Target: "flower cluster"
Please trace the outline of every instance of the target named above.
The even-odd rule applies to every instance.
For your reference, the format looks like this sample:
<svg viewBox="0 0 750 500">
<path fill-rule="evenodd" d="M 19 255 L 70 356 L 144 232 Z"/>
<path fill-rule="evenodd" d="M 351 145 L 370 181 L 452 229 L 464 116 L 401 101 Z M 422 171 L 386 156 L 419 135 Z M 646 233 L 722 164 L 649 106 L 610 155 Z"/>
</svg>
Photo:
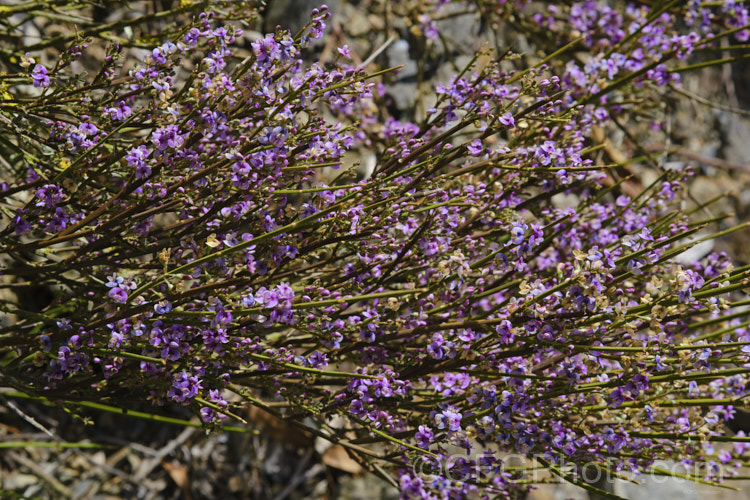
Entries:
<svg viewBox="0 0 750 500">
<path fill-rule="evenodd" d="M 678 209 L 689 171 L 667 170 L 638 194 L 628 193 L 609 178 L 589 141 L 595 127 L 626 111 L 621 92 L 648 99 L 648 89 L 677 81 L 669 65 L 723 36 L 738 35 L 747 10 L 738 2 L 722 8 L 693 6 L 653 15 L 638 6 L 620 10 L 587 1 L 527 18 L 552 34 L 577 32 L 591 56 L 584 65 L 564 54 L 531 68 L 508 71 L 501 60 L 462 73 L 437 87 L 435 104 L 420 122 L 380 117 L 375 79 L 360 67 L 304 63 L 302 50 L 322 35 L 329 13 L 323 6 L 297 37 L 282 29 L 251 42 L 248 53 L 241 54 L 239 27 L 218 25 L 206 12 L 176 38 L 154 48 L 124 78 L 106 80 L 106 93 L 89 95 L 85 86 L 67 89 L 65 100 L 46 90 L 23 115 L 50 156 L 26 155 L 2 194 L 10 200 L 0 237 L 4 254 L 33 256 L 5 275 L 59 286 L 59 297 L 41 315 L 13 306 L 23 338 L 9 341 L 13 360 L 3 378 L 36 395 L 63 400 L 73 387 L 78 400 L 99 399 L 104 392 L 124 387 L 132 398 L 190 406 L 207 426 L 219 427 L 235 410 L 234 397 L 278 413 L 267 401 L 284 399 L 294 419 L 317 422 L 320 434 L 347 447 L 364 464 L 396 456 L 397 482 L 405 497 L 460 498 L 477 494 L 520 494 L 528 488 L 524 477 L 503 470 L 502 451 L 534 456 L 553 469 L 560 463 L 607 463 L 614 471 L 646 470 L 656 458 L 688 456 L 706 463 L 734 464 L 747 451 L 699 449 L 693 443 L 722 438 L 721 416 L 728 420 L 746 391 L 750 339 L 735 292 L 748 286 L 750 266 L 734 268 L 726 255 L 714 254 L 688 265 L 677 260 L 708 221 L 693 220 Z M 379 152 L 373 174 L 359 180 L 346 154 L 365 147 Z M 450 471 L 423 469 L 427 456 L 446 464 L 456 446 L 468 452 Z M 36 87 L 50 86 L 46 70 L 37 64 L 30 75 Z M 525 2 L 498 2 L 492 15 L 506 8 L 524 14 Z M 334 415 L 349 423 L 339 436 L 325 423 Z M 679 35 L 679 20 L 692 19 L 701 28 Z M 427 37 L 438 36 L 430 17 L 421 19 Z M 732 29 L 728 35 L 708 35 L 724 24 Z M 78 115 L 62 119 L 74 100 Z M 560 193 L 576 200 L 573 205 L 560 202 Z"/>
</svg>

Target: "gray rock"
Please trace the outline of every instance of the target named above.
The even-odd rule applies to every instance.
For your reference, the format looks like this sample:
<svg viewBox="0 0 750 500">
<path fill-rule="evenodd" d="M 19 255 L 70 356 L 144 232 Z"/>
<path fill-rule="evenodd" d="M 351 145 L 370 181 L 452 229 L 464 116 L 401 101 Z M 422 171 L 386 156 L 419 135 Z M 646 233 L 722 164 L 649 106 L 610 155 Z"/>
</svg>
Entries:
<svg viewBox="0 0 750 500">
<path fill-rule="evenodd" d="M 359 477 L 353 476 L 345 476 L 341 478 L 339 494 L 337 498 L 341 500 L 395 500 L 399 498 L 398 491 L 388 483 L 377 477 L 371 474 Z"/>
<path fill-rule="evenodd" d="M 726 145 L 724 151 L 724 157 L 730 162 L 746 165 L 750 163 L 750 120 L 744 117 L 734 114 L 727 114 L 725 117 L 725 137 Z"/>
<path fill-rule="evenodd" d="M 481 19 L 474 13 L 474 9 L 470 9 L 466 3 L 459 2 L 447 4 L 439 10 L 439 17 L 445 17 L 437 21 L 437 25 L 439 33 L 446 41 L 449 49 L 458 53 L 465 54 L 472 54 L 481 47 L 484 39 L 481 35 Z M 440 44 L 436 47 L 440 49 Z"/>
<path fill-rule="evenodd" d="M 583 489 L 570 483 L 564 481 L 556 484 L 544 484 L 535 486 L 533 490 L 527 495 L 526 500 L 589 500 L 588 493 Z"/>
<path fill-rule="evenodd" d="M 391 88 L 389 94 L 392 98 L 397 109 L 402 110 L 411 109 L 415 102 L 417 90 L 417 68 L 416 63 L 410 58 L 410 45 L 407 40 L 401 39 L 391 44 L 386 52 L 388 59 L 389 66 L 404 66 L 398 71 L 396 83 Z"/>
<path fill-rule="evenodd" d="M 325 3 L 328 7 L 332 15 L 336 15 L 341 0 L 269 0 L 264 15 L 263 28 L 265 32 L 273 32 L 278 25 L 285 29 L 289 29 L 292 33 L 296 33 L 309 22 L 311 12 L 314 8 L 318 8 Z"/>
<path fill-rule="evenodd" d="M 367 17 L 367 13 L 360 8 L 357 8 L 348 3 L 344 3 L 340 8 L 338 14 L 343 22 L 342 28 L 353 37 L 366 37 L 374 29 Z"/>
<path fill-rule="evenodd" d="M 634 478 L 640 485 L 628 481 L 620 480 L 615 481 L 614 493 L 619 496 L 630 499 L 642 499 L 646 498 L 663 499 L 696 500 L 700 499 L 695 483 L 685 479 L 676 478 L 651 474 L 645 474 Z M 655 465 L 667 470 L 684 473 L 685 471 L 672 462 L 660 462 Z"/>
</svg>

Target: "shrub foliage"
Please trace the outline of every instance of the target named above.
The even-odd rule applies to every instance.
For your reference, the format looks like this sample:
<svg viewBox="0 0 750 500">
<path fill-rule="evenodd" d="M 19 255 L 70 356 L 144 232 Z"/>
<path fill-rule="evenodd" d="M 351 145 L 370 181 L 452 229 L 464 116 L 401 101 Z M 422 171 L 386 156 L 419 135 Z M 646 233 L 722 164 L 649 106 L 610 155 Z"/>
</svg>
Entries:
<svg viewBox="0 0 750 500">
<path fill-rule="evenodd" d="M 537 62 L 505 48 L 478 53 L 469 67 L 436 87 L 425 113 L 408 122 L 389 116 L 385 106 L 391 70 L 354 65 L 345 46 L 327 63 L 305 63 L 304 51 L 323 36 L 328 10 L 315 10 L 306 29 L 296 34 L 281 30 L 248 43 L 236 21 L 253 15 L 251 7 L 238 2 L 189 19 L 190 4 L 168 14 L 178 18 L 135 67 L 122 69 L 124 43 L 109 42 L 100 72 L 80 75 L 70 68 L 90 44 L 124 24 L 54 39 L 69 44 L 52 66 L 39 62 L 45 40 L 24 54 L 5 54 L 0 107 L 2 288 L 16 293 L 0 302 L 8 321 L 0 332 L 1 382 L 9 397 L 38 396 L 73 409 L 87 402 L 125 409 L 139 401 L 190 406 L 208 429 L 237 428 L 245 404 L 255 405 L 343 446 L 365 467 L 398 485 L 404 496 L 521 495 L 528 487 L 523 471 L 504 467 L 503 453 L 524 454 L 569 480 L 595 491 L 578 477 L 579 467 L 592 462 L 612 471 L 648 470 L 655 459 L 669 458 L 702 464 L 695 476 L 719 482 L 743 459 L 745 436 L 726 436 L 722 426 L 744 403 L 750 340 L 740 291 L 746 288 L 750 266 L 734 267 L 724 253 L 689 262 L 680 256 L 695 244 L 740 229 L 720 227 L 710 237 L 693 237 L 722 218 L 701 219 L 703 207 L 681 210 L 688 170 L 657 169 L 658 178 L 638 192 L 616 171 L 623 163 L 603 163 L 597 131 L 649 114 L 687 68 L 723 63 L 710 57 L 724 40 L 745 47 L 748 9 L 740 2 L 660 2 L 611 7 L 598 2 L 559 2 L 542 11 L 521 1 L 466 4 L 497 25 L 519 30 L 548 55 Z M 442 2 L 394 3 L 428 47 L 439 46 Z M 362 178 L 351 158 L 370 150 L 377 157 L 374 169 Z M 25 291 L 44 285 L 55 294 L 50 304 L 36 308 Z M 21 5 L 0 8 L 0 20 L 25 13 Z M 714 441 L 734 441 L 734 447 L 716 451 Z M 646 153 L 625 163 L 653 161 Z"/>
</svg>

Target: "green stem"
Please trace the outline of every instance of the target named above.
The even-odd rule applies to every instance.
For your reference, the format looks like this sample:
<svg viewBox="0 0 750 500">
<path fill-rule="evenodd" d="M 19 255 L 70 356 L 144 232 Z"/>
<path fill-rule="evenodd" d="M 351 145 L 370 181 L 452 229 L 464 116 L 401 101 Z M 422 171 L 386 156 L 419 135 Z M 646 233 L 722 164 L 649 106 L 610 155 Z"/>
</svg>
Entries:
<svg viewBox="0 0 750 500">
<path fill-rule="evenodd" d="M 110 413 L 162 423 L 190 427 L 200 428 L 204 426 L 200 422 L 169 417 L 121 408 L 103 404 L 83 401 L 69 401 L 63 400 L 64 404 Z M 47 398 L 39 396 L 32 396 L 19 392 L 2 392 L 3 397 L 40 401 L 45 404 L 53 406 L 55 402 Z M 258 431 L 238 427 L 226 426 L 222 429 L 229 432 L 249 433 L 257 435 Z"/>
<path fill-rule="evenodd" d="M 292 371 L 297 372 L 308 373 L 316 375 L 331 377 L 337 377 L 357 379 L 365 379 L 378 380 L 381 378 L 373 375 L 323 370 L 307 367 L 297 365 L 276 360 L 271 357 L 252 353 L 247 355 L 252 359 L 265 363 L 269 363 L 286 368 Z"/>
<path fill-rule="evenodd" d="M 6 449 L 19 448 L 23 449 L 28 448 L 48 448 L 67 449 L 71 448 L 84 449 L 96 449 L 107 448 L 111 446 L 94 443 L 85 443 L 79 442 L 75 443 L 71 442 L 51 442 L 29 441 L 4 441 L 0 443 L 0 449 Z"/>
</svg>

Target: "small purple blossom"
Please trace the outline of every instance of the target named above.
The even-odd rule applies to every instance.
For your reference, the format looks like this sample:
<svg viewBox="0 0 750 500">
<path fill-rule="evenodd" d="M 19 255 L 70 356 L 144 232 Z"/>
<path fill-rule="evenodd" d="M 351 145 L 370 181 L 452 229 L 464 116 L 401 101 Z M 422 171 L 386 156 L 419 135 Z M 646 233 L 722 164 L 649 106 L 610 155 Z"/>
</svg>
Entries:
<svg viewBox="0 0 750 500">
<path fill-rule="evenodd" d="M 513 115 L 509 112 L 507 112 L 500 116 L 499 120 L 502 124 L 511 129 L 515 127 L 515 123 Z"/>
<path fill-rule="evenodd" d="M 180 403 L 186 402 L 196 396 L 202 388 L 202 383 L 197 376 L 191 376 L 187 373 L 183 371 L 176 375 L 173 381 L 172 386 L 168 392 L 168 396 L 173 400 Z"/>
<path fill-rule="evenodd" d="M 168 149 L 178 149 L 182 147 L 185 141 L 184 134 L 180 133 L 176 125 L 167 125 L 169 126 L 159 128 L 152 133 L 151 142 L 156 146 L 159 151 L 163 151 Z"/>
<path fill-rule="evenodd" d="M 458 432 L 461 428 L 461 424 L 462 414 L 456 411 L 449 409 L 447 409 L 435 415 L 435 424 L 438 429 L 446 429 L 452 432 Z"/>
<path fill-rule="evenodd" d="M 470 155 L 474 156 L 478 156 L 482 153 L 483 149 L 482 141 L 479 139 L 474 139 L 467 147 L 467 149 Z"/>
<path fill-rule="evenodd" d="M 47 71 L 46 67 L 40 64 L 36 64 L 32 72 L 33 86 L 36 87 L 46 88 L 50 86 L 50 81 L 47 75 Z"/>
<path fill-rule="evenodd" d="M 351 54 L 350 49 L 347 44 L 343 46 L 337 48 L 337 50 L 341 56 L 342 56 L 348 59 L 351 59 Z"/>
<path fill-rule="evenodd" d="M 213 421 L 215 416 L 213 409 L 206 407 L 204 407 L 200 409 L 201 420 L 205 423 L 209 423 Z"/>
<path fill-rule="evenodd" d="M 417 443 L 421 448 L 427 449 L 434 438 L 434 434 L 431 428 L 427 426 L 420 425 L 415 437 L 416 437 Z"/>
<path fill-rule="evenodd" d="M 165 314 L 169 313 L 172 309 L 172 307 L 171 303 L 167 300 L 161 300 L 155 304 L 154 307 L 154 311 L 158 314 Z"/>
<path fill-rule="evenodd" d="M 105 108 L 103 114 L 112 118 L 119 121 L 124 121 L 132 115 L 132 111 L 131 107 L 127 105 L 124 101 L 120 101 L 117 107 Z"/>
<path fill-rule="evenodd" d="M 111 288 L 108 294 L 113 301 L 117 303 L 123 303 L 127 302 L 128 297 L 128 293 L 122 288 L 115 286 L 117 287 Z"/>
<path fill-rule="evenodd" d="M 356 55 L 345 45 L 319 65 L 301 51 L 322 35 L 330 13 L 322 7 L 299 37 L 283 30 L 250 38 L 251 57 L 234 57 L 241 30 L 215 24 L 229 12 L 219 3 L 184 27 L 183 38 L 150 47 L 140 65 L 118 80 L 117 47 L 108 47 L 101 75 L 68 79 L 66 64 L 56 65 L 55 94 L 35 92 L 22 107 L 36 116 L 14 140 L 20 162 L 0 185 L 6 207 L 3 245 L 16 263 L 2 268 L 4 286 L 15 292 L 35 283 L 55 285 L 54 303 L 39 313 L 18 314 L 19 325 L 5 328 L 16 360 L 6 368 L 41 396 L 65 394 L 72 387 L 79 399 L 117 398 L 118 390 L 154 404 L 188 404 L 209 427 L 219 426 L 229 410 L 224 388 L 276 405 L 283 416 L 380 452 L 382 434 L 398 437 L 402 496 L 469 499 L 486 494 L 523 495 L 529 487 L 504 469 L 500 453 L 512 452 L 570 464 L 607 463 L 615 470 L 638 473 L 652 459 L 683 456 L 717 477 L 734 466 L 731 455 L 701 444 L 735 421 L 748 385 L 749 342 L 742 291 L 748 269 L 734 269 L 724 253 L 683 260 L 677 255 L 687 233 L 699 228 L 681 209 L 691 169 L 666 169 L 640 194 L 630 181 L 612 183 L 602 165 L 599 132 L 643 116 L 647 128 L 655 96 L 667 99 L 691 52 L 714 47 L 710 36 L 732 27 L 740 38 L 748 17 L 744 3 L 690 1 L 655 15 L 647 6 L 588 0 L 540 9 L 523 0 L 460 5 L 490 27 L 536 26 L 549 36 L 528 38 L 530 53 L 552 53 L 554 41 L 578 40 L 576 49 L 532 68 L 511 51 L 502 62 L 485 57 L 453 78 L 442 75 L 463 44 L 437 31 L 455 13 L 447 0 L 435 0 L 418 12 L 397 5 L 393 15 L 407 14 L 411 44 L 426 57 L 425 77 L 443 79 L 423 110 L 401 102 L 400 88 L 414 77 L 413 67 L 376 83 L 348 59 Z M 37 87 L 50 85 L 45 69 L 28 55 L 20 60 Z M 330 171 L 362 161 L 354 180 Z M 671 130 L 666 125 L 650 132 L 661 141 Z M 78 43 L 64 57 L 76 57 L 83 50 Z M 396 57 L 386 46 L 383 64 Z"/>
<path fill-rule="evenodd" d="M 63 191 L 59 186 L 52 184 L 47 184 L 36 191 L 36 197 L 40 199 L 40 201 L 36 203 L 36 206 L 48 208 L 53 208 L 64 199 L 64 195 Z"/>
</svg>

